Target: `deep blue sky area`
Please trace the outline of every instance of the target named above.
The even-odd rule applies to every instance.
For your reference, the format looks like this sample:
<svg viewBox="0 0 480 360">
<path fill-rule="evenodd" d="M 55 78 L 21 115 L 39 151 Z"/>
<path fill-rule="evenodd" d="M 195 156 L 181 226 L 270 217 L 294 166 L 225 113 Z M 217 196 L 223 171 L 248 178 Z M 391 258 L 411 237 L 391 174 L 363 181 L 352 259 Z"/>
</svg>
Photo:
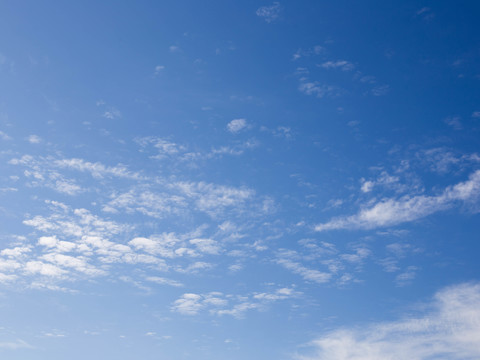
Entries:
<svg viewBox="0 0 480 360">
<path fill-rule="evenodd" d="M 216 1 L 3 1 L 0 5 L 0 359 L 126 359 L 199 360 L 232 359 L 331 360 L 480 359 L 480 268 L 478 264 L 480 195 L 480 4 L 475 1 Z"/>
</svg>

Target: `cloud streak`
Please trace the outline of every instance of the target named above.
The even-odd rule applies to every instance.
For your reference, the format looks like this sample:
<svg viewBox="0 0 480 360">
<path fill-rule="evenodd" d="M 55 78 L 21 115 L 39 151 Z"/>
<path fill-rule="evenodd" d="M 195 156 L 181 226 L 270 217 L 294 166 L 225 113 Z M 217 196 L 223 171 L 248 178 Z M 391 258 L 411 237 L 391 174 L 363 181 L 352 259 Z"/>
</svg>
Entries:
<svg viewBox="0 0 480 360">
<path fill-rule="evenodd" d="M 446 188 L 442 193 L 436 196 L 427 196 L 423 195 L 413 196 L 405 196 L 398 199 L 389 198 L 381 200 L 372 206 L 361 209 L 357 214 L 351 216 L 335 218 L 325 223 L 322 223 L 315 226 L 315 231 L 322 231 L 344 229 L 369 229 L 392 226 L 403 223 L 417 220 L 437 212 L 451 208 L 459 202 L 468 203 L 473 203 L 477 201 L 480 195 L 480 170 L 478 170 L 469 176 L 468 180 Z"/>
<path fill-rule="evenodd" d="M 414 317 L 406 316 L 396 321 L 373 324 L 366 327 L 350 329 L 339 329 L 316 339 L 309 344 L 314 348 L 314 354 L 309 356 L 295 356 L 299 360 L 399 360 L 410 359 L 419 360 L 436 359 L 463 360 L 480 358 L 480 349 L 478 345 L 480 341 L 480 284 L 462 284 L 447 288 L 437 293 L 429 307 L 429 312 L 422 316 Z"/>
</svg>

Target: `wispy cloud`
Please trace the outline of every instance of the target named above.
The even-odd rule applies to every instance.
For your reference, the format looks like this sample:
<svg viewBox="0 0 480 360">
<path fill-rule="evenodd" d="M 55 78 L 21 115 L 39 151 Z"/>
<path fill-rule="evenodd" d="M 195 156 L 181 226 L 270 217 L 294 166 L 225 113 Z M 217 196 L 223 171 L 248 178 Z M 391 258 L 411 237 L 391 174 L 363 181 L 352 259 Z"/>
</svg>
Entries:
<svg viewBox="0 0 480 360">
<path fill-rule="evenodd" d="M 300 49 L 295 52 L 292 57 L 292 60 L 297 60 L 303 57 L 306 57 L 314 55 L 318 55 L 324 52 L 325 52 L 325 48 L 319 45 L 317 45 L 312 48 L 308 49 Z"/>
<path fill-rule="evenodd" d="M 324 68 L 325 69 L 339 69 L 343 71 L 350 71 L 354 69 L 356 67 L 352 63 L 345 60 L 339 60 L 335 61 L 327 61 L 317 66 Z"/>
<path fill-rule="evenodd" d="M 0 139 L 5 140 L 10 140 L 12 139 L 9 135 L 2 131 L 0 131 Z"/>
<path fill-rule="evenodd" d="M 305 280 L 310 282 L 321 283 L 325 283 L 330 281 L 332 274 L 328 272 L 324 272 L 314 269 L 308 268 L 292 258 L 292 252 L 281 252 L 275 262 L 278 264 L 289 270 L 295 274 L 299 275 Z"/>
<path fill-rule="evenodd" d="M 480 349 L 478 345 L 480 341 L 480 284 L 463 284 L 447 288 L 437 293 L 429 306 L 428 312 L 420 316 L 406 316 L 396 321 L 373 324 L 359 328 L 345 328 L 337 330 L 320 337 L 309 344 L 313 349 L 313 354 L 305 356 L 297 355 L 294 359 L 303 360 L 362 360 L 383 359 L 394 360 L 415 359 L 419 360 L 436 359 L 464 360 L 480 358 Z"/>
<path fill-rule="evenodd" d="M 390 86 L 388 85 L 378 85 L 380 86 L 375 86 L 371 91 L 372 95 L 377 96 L 383 96 L 387 94 L 390 90 Z"/>
<path fill-rule="evenodd" d="M 451 116 L 444 119 L 445 124 L 446 124 L 451 127 L 455 130 L 462 130 L 463 128 L 463 126 L 461 122 L 461 118 L 458 116 Z"/>
<path fill-rule="evenodd" d="M 423 7 L 421 8 L 415 12 L 415 17 L 421 17 L 424 21 L 428 21 L 432 20 L 435 16 L 435 14 L 433 13 L 431 8 L 427 7 Z"/>
<path fill-rule="evenodd" d="M 34 347 L 32 346 L 25 341 L 20 339 L 18 339 L 14 341 L 8 341 L 0 342 L 0 349 L 6 349 L 13 350 L 25 348 L 30 349 Z"/>
<path fill-rule="evenodd" d="M 324 231 L 338 229 L 368 229 L 391 226 L 406 222 L 413 221 L 443 210 L 453 207 L 457 202 L 464 203 L 476 203 L 480 194 L 480 170 L 478 170 L 469 176 L 468 180 L 446 188 L 442 193 L 436 196 L 428 196 L 424 195 L 412 196 L 405 196 L 398 199 L 389 198 L 381 200 L 372 206 L 368 206 L 361 210 L 356 214 L 351 216 L 335 218 L 325 223 L 316 225 L 315 231 Z"/>
</svg>

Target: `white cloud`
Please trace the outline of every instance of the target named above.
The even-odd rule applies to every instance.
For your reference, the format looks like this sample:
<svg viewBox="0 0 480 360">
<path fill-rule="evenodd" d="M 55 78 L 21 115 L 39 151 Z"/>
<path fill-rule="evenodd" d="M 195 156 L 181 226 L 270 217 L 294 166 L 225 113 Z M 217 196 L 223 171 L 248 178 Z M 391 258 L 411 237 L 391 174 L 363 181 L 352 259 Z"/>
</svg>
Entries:
<svg viewBox="0 0 480 360">
<path fill-rule="evenodd" d="M 371 206 L 365 207 L 356 214 L 351 216 L 335 218 L 325 223 L 316 225 L 314 230 L 321 231 L 340 229 L 368 229 L 391 226 L 406 222 L 413 221 L 429 215 L 452 207 L 458 202 L 469 203 L 476 203 L 480 194 L 480 170 L 478 170 L 469 176 L 469 180 L 447 187 L 440 195 L 434 196 L 427 196 L 423 195 L 413 196 L 404 196 L 399 199 L 388 198 L 382 200 Z"/>
<path fill-rule="evenodd" d="M 66 271 L 54 265 L 46 263 L 39 261 L 30 261 L 25 264 L 25 271 L 30 274 L 38 274 L 51 277 L 60 277 L 66 274 Z"/>
<path fill-rule="evenodd" d="M 153 136 L 137 138 L 135 140 L 142 148 L 146 148 L 149 145 L 153 146 L 159 153 L 156 155 L 152 156 L 152 158 L 157 159 L 161 159 L 170 156 L 178 155 L 183 153 L 187 150 L 185 146 L 177 144 L 167 139 Z"/>
<path fill-rule="evenodd" d="M 229 208 L 240 211 L 248 200 L 252 199 L 255 193 L 253 190 L 246 188 L 238 188 L 200 182 L 196 183 L 192 182 L 178 182 L 170 185 L 171 189 L 176 189 L 180 191 L 182 195 L 194 200 L 197 209 L 208 214 L 213 217 L 224 215 L 225 210 Z"/>
<path fill-rule="evenodd" d="M 137 212 L 156 218 L 163 218 L 168 215 L 179 214 L 186 209 L 188 203 L 184 197 L 178 195 L 165 193 L 166 192 L 153 192 L 148 190 L 132 189 L 125 193 L 115 193 L 111 195 L 112 200 L 107 203 L 103 208 L 104 211 L 114 213 L 123 210 L 129 213 Z"/>
<path fill-rule="evenodd" d="M 301 78 L 299 88 L 298 86 L 299 91 L 307 95 L 314 95 L 319 98 L 322 98 L 328 96 L 332 97 L 340 95 L 343 91 L 339 88 L 334 86 L 323 84 L 321 84 L 317 81 L 310 81 L 305 78 Z"/>
<path fill-rule="evenodd" d="M 211 269 L 215 266 L 213 264 L 201 261 L 198 261 L 191 264 L 184 268 L 178 267 L 176 269 L 177 272 L 181 273 L 192 274 L 196 274 L 200 272 L 201 271 L 206 271 Z"/>
<path fill-rule="evenodd" d="M 173 258 L 179 256 L 181 256 L 185 253 L 177 252 L 178 249 L 182 248 L 183 241 L 174 233 L 164 233 L 162 234 L 153 236 L 149 238 L 141 237 L 137 237 L 131 240 L 128 244 L 137 250 L 141 250 L 149 254 L 158 256 L 166 258 Z"/>
<path fill-rule="evenodd" d="M 39 136 L 35 135 L 31 135 L 28 137 L 28 141 L 33 144 L 37 144 L 41 142 L 42 140 Z"/>
<path fill-rule="evenodd" d="M 449 125 L 450 126 L 455 130 L 462 130 L 463 128 L 461 121 L 461 118 L 458 116 L 452 116 L 444 119 L 445 124 Z"/>
<path fill-rule="evenodd" d="M 195 315 L 204 310 L 213 315 L 222 316 L 227 315 L 232 316 L 238 319 L 243 318 L 248 310 L 258 310 L 265 309 L 268 305 L 281 300 L 285 300 L 298 297 L 303 294 L 296 291 L 292 288 L 284 287 L 270 292 L 256 293 L 250 294 L 245 296 L 226 294 L 219 292 L 212 292 L 205 294 L 198 294 L 188 293 L 184 294 L 172 304 L 171 311 L 180 313 L 184 315 Z"/>
<path fill-rule="evenodd" d="M 13 282 L 17 279 L 17 275 L 11 274 L 6 274 L 0 273 L 0 284 L 4 284 L 8 283 Z"/>
<path fill-rule="evenodd" d="M 241 118 L 239 119 L 235 119 L 231 121 L 227 124 L 227 128 L 229 132 L 233 133 L 237 133 L 248 126 L 247 125 L 246 119 Z"/>
<path fill-rule="evenodd" d="M 161 65 L 156 65 L 154 71 L 154 75 L 157 76 L 165 69 L 165 66 Z"/>
<path fill-rule="evenodd" d="M 104 111 L 103 115 L 102 115 L 104 118 L 111 119 L 111 120 L 116 119 L 122 117 L 122 116 L 121 112 L 117 109 L 113 107 L 110 107 L 108 110 Z"/>
<path fill-rule="evenodd" d="M 361 188 L 361 191 L 365 193 L 372 191 L 372 190 L 375 185 L 376 184 L 372 181 L 363 181 Z"/>
<path fill-rule="evenodd" d="M 387 171 L 382 171 L 375 180 L 369 180 L 361 179 L 361 191 L 365 193 L 371 192 L 375 188 L 380 187 L 385 188 L 399 192 L 397 193 L 403 192 L 409 189 L 409 185 L 400 183 L 400 179 L 398 176 L 390 175 Z M 412 186 L 416 184 L 410 184 Z"/>
<path fill-rule="evenodd" d="M 390 90 L 390 86 L 388 85 L 381 85 L 374 87 L 371 91 L 371 93 L 375 96 L 383 96 L 387 94 Z"/>
<path fill-rule="evenodd" d="M 190 243 L 196 246 L 197 250 L 203 253 L 216 255 L 220 253 L 221 249 L 221 248 L 217 242 L 211 239 L 193 239 L 189 241 Z"/>
<path fill-rule="evenodd" d="M 141 180 L 140 173 L 131 172 L 124 166 L 120 164 L 113 166 L 107 166 L 98 162 L 93 163 L 82 159 L 76 158 L 67 159 L 63 158 L 59 159 L 51 157 L 34 157 L 30 155 L 24 155 L 20 158 L 13 158 L 8 162 L 13 165 L 22 165 L 29 169 L 24 171 L 24 175 L 31 180 L 31 185 L 36 186 L 42 185 L 53 189 L 59 192 L 74 195 L 84 191 L 82 187 L 76 184 L 75 180 L 67 178 L 59 172 L 62 169 L 73 170 L 90 173 L 94 178 L 101 179 L 105 177 L 114 177 Z"/>
<path fill-rule="evenodd" d="M 463 284 L 444 289 L 436 294 L 427 313 L 421 316 L 406 316 L 396 321 L 373 324 L 351 329 L 347 328 L 339 329 L 318 338 L 310 343 L 314 354 L 306 356 L 297 355 L 295 359 L 302 360 L 398 360 L 410 359 L 419 360 L 438 359 L 461 360 L 480 358 L 480 291 L 480 284 Z"/>
<path fill-rule="evenodd" d="M 405 271 L 401 273 L 396 276 L 395 281 L 397 286 L 402 287 L 408 285 L 414 280 L 416 276 L 416 272 L 419 268 L 415 266 L 409 266 Z"/>
<path fill-rule="evenodd" d="M 313 55 L 317 55 L 325 51 L 325 48 L 319 45 L 317 45 L 313 47 L 313 48 L 305 50 L 304 49 L 300 49 L 292 56 L 292 60 L 297 60 L 303 57 L 307 57 Z M 308 69 L 307 72 L 308 74 Z"/>
<path fill-rule="evenodd" d="M 5 140 L 11 140 L 11 137 L 4 132 L 2 131 L 0 131 L 0 139 Z"/>
<path fill-rule="evenodd" d="M 281 5 L 277 2 L 275 2 L 271 5 L 267 6 L 263 6 L 257 9 L 256 11 L 256 15 L 263 18 L 268 23 L 269 23 L 273 22 L 279 18 L 281 10 Z"/>
<path fill-rule="evenodd" d="M 306 281 L 310 281 L 318 283 L 325 283 L 330 281 L 332 275 L 330 273 L 322 272 L 318 270 L 314 269 L 310 269 L 297 262 L 291 260 L 284 257 L 276 260 L 277 263 L 282 266 L 296 274 L 302 276 Z"/>
<path fill-rule="evenodd" d="M 179 282 L 174 280 L 161 277 L 153 276 L 148 276 L 150 277 L 146 277 L 145 280 L 156 283 L 162 285 L 167 285 L 175 287 L 181 287 L 185 286 L 183 284 Z"/>
<path fill-rule="evenodd" d="M 250 139 L 242 143 L 238 143 L 233 146 L 225 146 L 213 147 L 208 151 L 190 151 L 187 146 L 181 145 L 167 139 L 152 136 L 151 137 L 138 138 L 134 140 L 142 147 L 141 151 L 148 150 L 149 145 L 154 147 L 157 153 L 149 158 L 160 160 L 171 159 L 178 161 L 191 162 L 195 167 L 198 160 L 206 160 L 221 157 L 224 155 L 230 155 L 237 156 L 243 154 L 248 149 L 252 149 L 259 145 L 255 139 Z M 227 129 L 233 133 L 237 133 L 249 126 L 244 119 L 235 119 L 227 125 Z"/>
<path fill-rule="evenodd" d="M 140 174 L 129 171 L 124 165 L 119 164 L 115 166 L 107 166 L 103 164 L 98 162 L 92 163 L 79 158 L 63 159 L 52 159 L 48 158 L 47 160 L 53 165 L 60 168 L 66 168 L 83 172 L 87 172 L 91 174 L 94 178 L 102 178 L 106 176 L 112 176 L 122 178 L 135 179 L 137 180 L 141 178 Z"/>
<path fill-rule="evenodd" d="M 352 63 L 345 60 L 339 60 L 335 61 L 328 61 L 321 64 L 319 66 L 326 69 L 340 69 L 343 71 L 350 71 L 354 69 L 355 67 Z"/>
<path fill-rule="evenodd" d="M 171 310 L 179 313 L 185 315 L 196 315 L 205 305 L 201 302 L 202 298 L 199 294 L 187 293 L 181 296 L 181 298 L 177 299 L 173 304 Z"/>
<path fill-rule="evenodd" d="M 23 340 L 19 339 L 12 341 L 0 342 L 0 348 L 3 349 L 7 349 L 14 350 L 24 348 L 29 348 L 29 349 L 33 348 L 33 347 Z"/>
</svg>

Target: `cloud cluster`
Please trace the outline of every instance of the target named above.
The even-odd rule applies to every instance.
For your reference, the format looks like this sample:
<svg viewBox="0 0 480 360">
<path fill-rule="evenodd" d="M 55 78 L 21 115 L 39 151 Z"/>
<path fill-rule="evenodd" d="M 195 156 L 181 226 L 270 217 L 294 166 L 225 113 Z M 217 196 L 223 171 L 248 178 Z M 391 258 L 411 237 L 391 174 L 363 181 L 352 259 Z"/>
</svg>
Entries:
<svg viewBox="0 0 480 360">
<path fill-rule="evenodd" d="M 228 315 L 237 318 L 243 318 L 245 314 L 248 310 L 262 310 L 269 304 L 278 301 L 298 297 L 302 294 L 296 291 L 292 288 L 283 287 L 271 292 L 253 293 L 247 296 L 224 294 L 220 292 L 212 292 L 205 294 L 185 293 L 178 299 L 173 302 L 171 309 L 173 312 L 177 312 L 183 315 L 196 315 L 202 311 L 208 311 L 210 314 L 219 316 Z"/>
</svg>

